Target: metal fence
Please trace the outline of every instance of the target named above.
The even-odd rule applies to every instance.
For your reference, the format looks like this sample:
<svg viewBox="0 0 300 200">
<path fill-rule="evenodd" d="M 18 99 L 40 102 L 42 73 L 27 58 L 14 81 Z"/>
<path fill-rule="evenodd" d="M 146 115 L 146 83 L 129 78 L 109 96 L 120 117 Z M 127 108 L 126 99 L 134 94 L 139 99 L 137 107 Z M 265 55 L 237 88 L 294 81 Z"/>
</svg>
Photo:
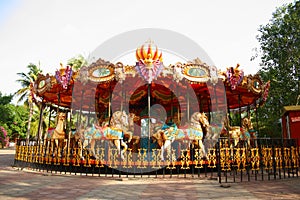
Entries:
<svg viewBox="0 0 300 200">
<path fill-rule="evenodd" d="M 125 151 L 122 158 L 119 150 L 109 141 L 103 140 L 95 141 L 95 147 L 93 152 L 90 141 L 86 141 L 80 143 L 65 139 L 56 142 L 55 140 L 31 141 L 19 140 L 16 145 L 15 166 L 22 168 L 26 168 L 53 173 L 66 173 L 84 175 L 100 176 L 139 177 L 174 177 L 213 178 L 218 179 L 220 183 L 227 182 L 257 181 L 262 180 L 281 179 L 299 176 L 300 149 L 297 145 L 297 141 L 292 139 L 274 139 L 260 138 L 255 140 L 235 142 L 226 138 L 221 138 L 216 141 L 204 141 L 205 150 L 198 148 L 194 148 L 190 141 L 176 141 L 171 144 L 170 148 L 163 151 L 155 146 L 149 140 L 146 147 L 140 144 L 132 145 Z"/>
</svg>

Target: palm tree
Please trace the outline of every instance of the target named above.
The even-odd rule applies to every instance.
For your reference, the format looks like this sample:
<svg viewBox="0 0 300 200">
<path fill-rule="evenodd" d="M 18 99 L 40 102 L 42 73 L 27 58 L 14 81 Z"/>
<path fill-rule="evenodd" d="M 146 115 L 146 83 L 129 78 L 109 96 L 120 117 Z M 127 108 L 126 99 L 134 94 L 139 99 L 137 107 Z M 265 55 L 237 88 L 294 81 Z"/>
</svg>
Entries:
<svg viewBox="0 0 300 200">
<path fill-rule="evenodd" d="M 50 113 L 49 107 L 48 107 L 42 112 L 42 116 L 40 116 L 41 112 L 41 110 L 36 107 L 34 107 L 33 111 L 32 120 L 31 124 L 30 135 L 37 138 L 38 139 L 40 139 L 46 134 L 46 130 L 47 130 L 49 126 L 52 127 L 54 126 L 54 120 L 49 119 L 50 115 L 49 113 Z M 40 138 L 38 137 L 40 136 L 36 134 L 40 131 L 41 132 Z M 40 126 L 39 122 L 40 124 L 41 122 L 41 128 Z M 50 123 L 50 124 L 47 123 L 51 122 Z M 39 129 L 40 127 L 40 130 Z"/>
<path fill-rule="evenodd" d="M 29 71 L 28 73 L 20 72 L 22 73 L 16 73 L 22 78 L 17 80 L 16 81 L 21 84 L 22 88 L 17 91 L 14 95 L 15 96 L 19 96 L 19 98 L 17 101 L 17 103 L 24 102 L 25 105 L 29 107 L 29 114 L 28 125 L 27 130 L 26 139 L 29 140 L 30 134 L 30 130 L 31 122 L 33 114 L 33 107 L 34 105 L 32 100 L 31 91 L 33 84 L 36 80 L 39 73 L 42 73 L 42 70 L 34 64 L 30 63 L 27 67 Z"/>
</svg>

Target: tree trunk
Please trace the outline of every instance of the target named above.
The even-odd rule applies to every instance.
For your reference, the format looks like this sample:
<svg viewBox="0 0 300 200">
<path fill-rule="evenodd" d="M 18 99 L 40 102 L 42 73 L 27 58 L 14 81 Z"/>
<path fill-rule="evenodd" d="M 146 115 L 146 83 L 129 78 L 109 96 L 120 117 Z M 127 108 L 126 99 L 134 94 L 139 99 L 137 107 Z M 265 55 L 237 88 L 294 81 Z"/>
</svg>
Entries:
<svg viewBox="0 0 300 200">
<path fill-rule="evenodd" d="M 26 143 L 28 144 L 30 136 L 31 121 L 32 120 L 33 112 L 33 103 L 31 102 L 29 102 L 29 113 L 28 124 L 27 128 Z"/>
</svg>

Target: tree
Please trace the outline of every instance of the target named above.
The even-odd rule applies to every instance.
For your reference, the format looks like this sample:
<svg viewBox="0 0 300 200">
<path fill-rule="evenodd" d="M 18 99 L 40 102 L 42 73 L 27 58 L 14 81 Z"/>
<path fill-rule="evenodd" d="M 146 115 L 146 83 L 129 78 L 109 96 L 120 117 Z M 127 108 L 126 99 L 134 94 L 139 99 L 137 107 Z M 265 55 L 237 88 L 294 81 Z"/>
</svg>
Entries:
<svg viewBox="0 0 300 200">
<path fill-rule="evenodd" d="M 83 66 L 87 65 L 87 61 L 86 60 L 82 55 L 78 55 L 78 56 L 72 58 L 68 60 L 67 65 L 70 65 L 74 70 L 78 70 Z"/>
<path fill-rule="evenodd" d="M 13 97 L 13 95 L 9 94 L 11 95 L 6 96 L 2 96 L 2 94 L 0 91 L 0 105 L 5 105 L 10 103 Z"/>
<path fill-rule="evenodd" d="M 31 121 L 33 114 L 33 107 L 34 105 L 32 99 L 31 93 L 33 85 L 33 84 L 36 80 L 39 73 L 42 73 L 42 70 L 38 67 L 32 63 L 27 66 L 27 67 L 29 71 L 28 73 L 23 73 L 25 72 L 19 73 L 16 74 L 22 77 L 16 81 L 19 82 L 21 84 L 22 88 L 18 90 L 15 94 L 15 96 L 19 96 L 20 97 L 17 102 L 25 101 L 25 105 L 28 105 L 29 109 L 29 117 L 28 122 L 27 133 L 26 138 L 29 139 L 30 135 L 30 131 Z"/>
<path fill-rule="evenodd" d="M 300 2 L 296 0 L 296 2 L 288 4 L 276 9 L 272 16 L 272 19 L 266 25 L 262 25 L 258 28 L 260 33 L 257 37 L 260 44 L 261 62 L 262 67 L 259 72 L 261 77 L 265 82 L 270 80 L 269 98 L 263 107 L 259 111 L 261 131 L 265 134 L 272 134 L 273 136 L 277 136 L 281 135 L 280 122 L 283 106 L 299 104 L 300 92 L 300 14 Z"/>
<path fill-rule="evenodd" d="M 38 133 L 39 130 L 37 129 L 41 128 L 41 136 L 45 135 L 47 130 L 50 127 L 48 126 L 53 127 L 55 126 L 54 121 L 54 119 L 49 119 L 50 115 L 50 109 L 49 107 L 45 109 L 44 108 L 43 114 L 41 117 L 40 114 L 41 110 L 38 110 L 37 107 L 35 107 L 32 118 L 31 128 L 30 133 L 32 137 L 38 137 L 37 133 Z M 41 127 L 39 127 L 39 126 L 41 122 Z M 51 122 L 50 123 L 50 124 L 47 123 Z"/>
<path fill-rule="evenodd" d="M 5 125 L 4 126 L 6 129 L 10 138 L 17 138 L 15 137 L 25 138 L 27 130 L 28 119 L 29 113 L 27 107 L 23 105 L 18 105 L 16 106 L 12 104 L 6 104 L 4 107 L 7 113 L 6 113 L 5 117 L 1 123 Z"/>
<path fill-rule="evenodd" d="M 28 116 L 28 112 L 27 107 L 23 105 L 19 106 L 14 106 L 16 105 L 11 104 L 12 95 L 6 96 L 2 96 L 2 95 L 0 91 L 0 126 L 1 126 L 6 130 L 7 136 L 8 136 L 12 139 L 18 137 L 24 138 L 26 134 L 27 122 Z"/>
</svg>

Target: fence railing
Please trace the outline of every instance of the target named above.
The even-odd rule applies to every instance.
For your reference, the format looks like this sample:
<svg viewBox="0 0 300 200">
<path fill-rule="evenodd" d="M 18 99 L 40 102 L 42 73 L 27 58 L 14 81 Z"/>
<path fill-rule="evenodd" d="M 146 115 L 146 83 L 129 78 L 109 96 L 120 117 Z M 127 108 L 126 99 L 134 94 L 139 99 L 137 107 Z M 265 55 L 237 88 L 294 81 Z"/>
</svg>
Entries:
<svg viewBox="0 0 300 200">
<path fill-rule="evenodd" d="M 150 141 L 137 144 L 130 144 L 126 150 L 122 149 L 117 149 L 115 143 L 107 140 L 101 140 L 76 142 L 67 139 L 54 141 L 56 140 L 31 141 L 19 140 L 16 145 L 15 166 L 25 168 L 23 167 L 54 173 L 67 173 L 104 176 L 138 176 L 145 177 L 154 176 L 173 177 L 218 178 L 219 182 L 234 182 L 266 180 L 299 177 L 300 149 L 297 145 L 297 141 L 292 139 L 274 139 L 260 138 L 255 140 L 235 142 L 226 138 L 221 138 L 215 141 L 204 141 L 205 149 L 198 148 L 193 145 L 191 141 L 176 141 L 171 144 L 170 148 L 164 149 L 159 148 Z"/>
</svg>

